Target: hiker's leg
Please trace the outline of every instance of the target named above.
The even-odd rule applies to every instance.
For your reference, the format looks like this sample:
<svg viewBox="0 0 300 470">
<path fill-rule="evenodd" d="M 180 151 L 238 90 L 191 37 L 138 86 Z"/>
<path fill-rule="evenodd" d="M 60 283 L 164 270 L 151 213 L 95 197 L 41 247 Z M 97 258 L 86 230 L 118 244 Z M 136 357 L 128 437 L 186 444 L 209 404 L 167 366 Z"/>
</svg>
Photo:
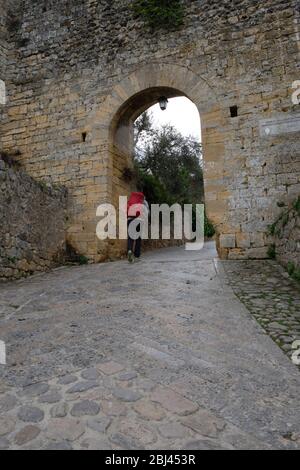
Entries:
<svg viewBox="0 0 300 470">
<path fill-rule="evenodd" d="M 139 237 L 136 241 L 134 254 L 136 258 L 140 258 L 141 254 L 141 251 L 142 239 L 140 238 Z"/>
<path fill-rule="evenodd" d="M 135 258 L 140 258 L 141 254 L 141 249 L 142 239 L 140 236 L 135 242 L 134 254 Z M 141 231 L 142 224 L 140 222 L 137 229 L 140 231 Z"/>
<path fill-rule="evenodd" d="M 130 225 L 133 220 L 134 219 L 128 219 L 127 228 L 128 226 L 128 240 L 127 251 L 130 252 L 130 251 L 133 252 L 134 242 L 134 240 L 130 237 L 129 230 Z"/>
</svg>

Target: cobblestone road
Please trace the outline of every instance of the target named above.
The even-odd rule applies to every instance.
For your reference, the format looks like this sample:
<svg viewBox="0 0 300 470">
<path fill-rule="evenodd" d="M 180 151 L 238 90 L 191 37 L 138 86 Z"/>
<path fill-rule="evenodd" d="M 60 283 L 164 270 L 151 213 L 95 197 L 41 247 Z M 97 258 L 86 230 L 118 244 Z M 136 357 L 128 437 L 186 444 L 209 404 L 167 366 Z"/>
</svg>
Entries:
<svg viewBox="0 0 300 470">
<path fill-rule="evenodd" d="M 187 253 L 182 248 L 165 250 L 147 254 L 142 262 L 132 266 L 124 262 L 61 269 L 23 281 L 0 286 L 0 340 L 6 341 L 8 364 L 0 367 L 0 449 L 259 449 L 300 448 L 300 371 L 265 332 L 235 295 L 226 280 L 224 268 L 232 283 L 237 267 L 216 261 L 213 245 L 209 244 L 201 253 Z M 293 305 L 299 306 L 298 290 L 293 290 Z M 282 278 L 279 273 L 275 281 L 280 283 Z"/>
</svg>

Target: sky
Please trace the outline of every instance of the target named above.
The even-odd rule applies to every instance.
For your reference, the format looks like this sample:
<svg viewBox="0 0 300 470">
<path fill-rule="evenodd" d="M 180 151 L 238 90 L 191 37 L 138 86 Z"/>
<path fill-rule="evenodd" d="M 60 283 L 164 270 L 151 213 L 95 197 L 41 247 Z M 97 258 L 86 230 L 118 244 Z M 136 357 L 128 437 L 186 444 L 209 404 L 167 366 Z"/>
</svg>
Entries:
<svg viewBox="0 0 300 470">
<path fill-rule="evenodd" d="M 166 111 L 161 111 L 159 104 L 155 105 L 148 110 L 152 112 L 154 119 L 155 125 L 171 124 L 175 127 L 183 134 L 187 136 L 191 135 L 201 140 L 201 126 L 199 113 L 196 106 L 186 97 L 169 98 L 168 106 Z"/>
</svg>

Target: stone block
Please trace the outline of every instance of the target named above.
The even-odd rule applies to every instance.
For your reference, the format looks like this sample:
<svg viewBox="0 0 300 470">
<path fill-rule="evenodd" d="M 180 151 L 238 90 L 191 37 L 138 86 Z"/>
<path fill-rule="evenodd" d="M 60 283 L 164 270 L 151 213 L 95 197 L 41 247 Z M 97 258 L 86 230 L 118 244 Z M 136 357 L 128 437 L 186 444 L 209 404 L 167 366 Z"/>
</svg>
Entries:
<svg viewBox="0 0 300 470">
<path fill-rule="evenodd" d="M 236 235 L 234 234 L 224 234 L 220 236 L 220 247 L 223 248 L 235 248 L 236 246 Z"/>
</svg>

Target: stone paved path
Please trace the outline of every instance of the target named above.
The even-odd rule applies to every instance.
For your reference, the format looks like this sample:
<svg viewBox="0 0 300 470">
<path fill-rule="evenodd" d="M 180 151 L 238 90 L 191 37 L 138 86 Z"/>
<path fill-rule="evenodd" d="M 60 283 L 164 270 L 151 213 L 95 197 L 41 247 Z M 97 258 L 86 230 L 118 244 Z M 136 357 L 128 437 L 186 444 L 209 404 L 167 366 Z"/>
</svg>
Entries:
<svg viewBox="0 0 300 470">
<path fill-rule="evenodd" d="M 0 449 L 139 449 L 241 449 L 300 448 L 300 372 L 268 336 L 227 285 L 223 264 L 214 260 L 214 247 L 209 243 L 201 253 L 186 253 L 182 248 L 165 250 L 146 255 L 144 260 L 133 266 L 123 262 L 61 269 L 23 281 L 0 286 L 0 339 L 7 342 L 8 366 L 0 366 Z"/>
<path fill-rule="evenodd" d="M 283 268 L 273 261 L 247 261 L 245 262 L 234 261 L 230 262 L 222 263 L 226 273 L 229 283 L 232 287 L 238 298 L 243 302 L 259 323 L 270 336 L 290 358 L 295 353 L 294 342 L 300 340 L 300 286 L 296 281 L 292 281 Z"/>
</svg>

